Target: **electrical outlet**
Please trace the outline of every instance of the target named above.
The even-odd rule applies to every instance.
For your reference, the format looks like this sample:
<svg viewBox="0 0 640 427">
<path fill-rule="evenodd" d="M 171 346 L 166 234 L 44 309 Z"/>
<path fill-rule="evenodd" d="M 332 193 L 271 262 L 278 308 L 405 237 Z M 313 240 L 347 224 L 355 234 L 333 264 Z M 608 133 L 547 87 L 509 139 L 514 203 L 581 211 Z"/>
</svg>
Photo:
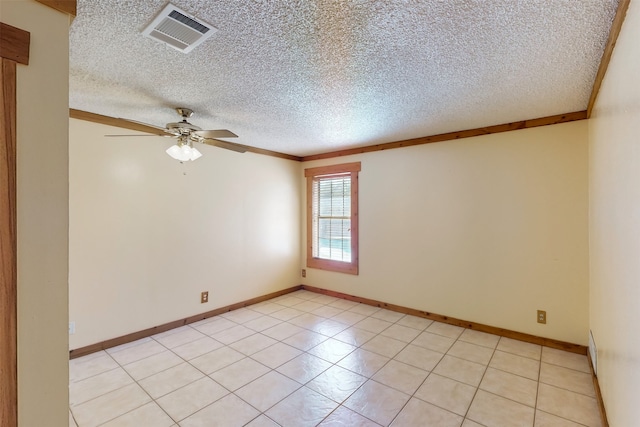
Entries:
<svg viewBox="0 0 640 427">
<path fill-rule="evenodd" d="M 207 303 L 208 301 L 208 291 L 205 291 L 201 293 L 201 303 Z"/>
<path fill-rule="evenodd" d="M 547 323 L 547 319 L 546 312 L 547 311 L 539 310 L 537 312 L 537 322 L 542 324 L 546 324 Z"/>
<path fill-rule="evenodd" d="M 70 322 L 69 323 L 69 335 L 71 335 L 75 334 L 75 323 L 76 322 L 72 321 Z"/>
<path fill-rule="evenodd" d="M 306 277 L 306 269 L 302 269 L 301 272 L 301 274 L 303 278 Z"/>
</svg>

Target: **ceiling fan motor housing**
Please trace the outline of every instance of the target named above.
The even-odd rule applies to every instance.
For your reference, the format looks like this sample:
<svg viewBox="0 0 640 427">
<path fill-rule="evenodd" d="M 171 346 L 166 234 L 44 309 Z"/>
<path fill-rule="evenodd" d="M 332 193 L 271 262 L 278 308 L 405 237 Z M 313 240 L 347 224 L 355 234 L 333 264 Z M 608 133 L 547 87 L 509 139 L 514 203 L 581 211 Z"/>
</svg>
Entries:
<svg viewBox="0 0 640 427">
<path fill-rule="evenodd" d="M 201 128 L 192 124 L 186 120 L 193 115 L 193 111 L 191 109 L 179 107 L 175 109 L 182 117 L 183 120 L 180 122 L 170 123 L 166 124 L 166 128 L 168 132 L 177 135 L 189 135 L 193 132 L 202 130 Z"/>
<path fill-rule="evenodd" d="M 168 132 L 176 135 L 189 135 L 193 132 L 202 130 L 201 128 L 190 123 L 185 120 L 181 122 L 169 123 L 165 126 Z"/>
</svg>

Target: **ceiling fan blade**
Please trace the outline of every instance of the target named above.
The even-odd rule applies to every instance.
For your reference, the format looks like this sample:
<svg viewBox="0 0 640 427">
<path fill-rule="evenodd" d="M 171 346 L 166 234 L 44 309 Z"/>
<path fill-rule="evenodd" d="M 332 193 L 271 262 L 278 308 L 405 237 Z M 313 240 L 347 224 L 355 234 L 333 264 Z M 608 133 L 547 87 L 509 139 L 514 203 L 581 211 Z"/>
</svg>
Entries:
<svg viewBox="0 0 640 427">
<path fill-rule="evenodd" d="M 145 135 L 135 134 L 109 134 L 103 136 L 108 137 L 153 137 L 157 136 L 166 137 L 173 137 L 174 135 L 169 134 L 161 135 L 151 134 Z"/>
<path fill-rule="evenodd" d="M 162 132 L 166 132 L 166 128 L 161 127 L 153 125 L 139 121 L 129 119 L 119 118 L 118 119 L 118 120 L 122 120 L 133 124 L 137 124 L 150 129 L 148 130 L 154 129 L 157 131 Z"/>
<path fill-rule="evenodd" d="M 204 130 L 192 132 L 195 134 L 203 138 L 209 138 L 207 139 L 216 138 L 233 138 L 239 136 L 230 131 L 225 129 L 221 129 L 217 130 Z"/>
<path fill-rule="evenodd" d="M 243 153 L 248 150 L 242 145 L 224 141 L 216 139 L 211 138 L 207 138 L 200 141 L 205 144 L 234 151 L 239 153 Z"/>
<path fill-rule="evenodd" d="M 116 118 L 74 109 L 69 109 L 70 114 L 69 115 L 71 118 L 94 122 L 96 123 L 123 128 L 136 131 L 148 133 L 154 135 L 167 135 L 166 129 L 143 123 L 120 118 Z"/>
</svg>

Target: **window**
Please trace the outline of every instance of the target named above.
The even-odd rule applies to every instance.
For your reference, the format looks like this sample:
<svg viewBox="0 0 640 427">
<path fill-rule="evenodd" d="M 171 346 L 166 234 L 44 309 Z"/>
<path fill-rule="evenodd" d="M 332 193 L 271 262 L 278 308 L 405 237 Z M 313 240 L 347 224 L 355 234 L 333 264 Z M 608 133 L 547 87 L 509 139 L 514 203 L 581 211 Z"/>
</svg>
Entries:
<svg viewBox="0 0 640 427">
<path fill-rule="evenodd" d="M 347 273 L 357 275 L 358 271 L 358 173 L 361 169 L 360 162 L 314 168 L 305 169 L 305 176 L 307 180 L 307 267 Z"/>
</svg>

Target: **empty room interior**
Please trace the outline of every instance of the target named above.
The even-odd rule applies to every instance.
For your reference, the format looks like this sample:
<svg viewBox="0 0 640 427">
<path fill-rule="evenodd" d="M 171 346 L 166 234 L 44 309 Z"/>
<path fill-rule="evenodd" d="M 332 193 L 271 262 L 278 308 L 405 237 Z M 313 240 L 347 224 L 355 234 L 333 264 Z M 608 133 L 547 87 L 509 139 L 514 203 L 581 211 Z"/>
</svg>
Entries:
<svg viewBox="0 0 640 427">
<path fill-rule="evenodd" d="M 207 2 L 198 0 L 100 1 L 1 1 L 3 71 L 2 224 L 2 426 L 400 426 L 631 426 L 640 424 L 640 280 L 640 4 L 638 0 L 533 1 Z"/>
</svg>

